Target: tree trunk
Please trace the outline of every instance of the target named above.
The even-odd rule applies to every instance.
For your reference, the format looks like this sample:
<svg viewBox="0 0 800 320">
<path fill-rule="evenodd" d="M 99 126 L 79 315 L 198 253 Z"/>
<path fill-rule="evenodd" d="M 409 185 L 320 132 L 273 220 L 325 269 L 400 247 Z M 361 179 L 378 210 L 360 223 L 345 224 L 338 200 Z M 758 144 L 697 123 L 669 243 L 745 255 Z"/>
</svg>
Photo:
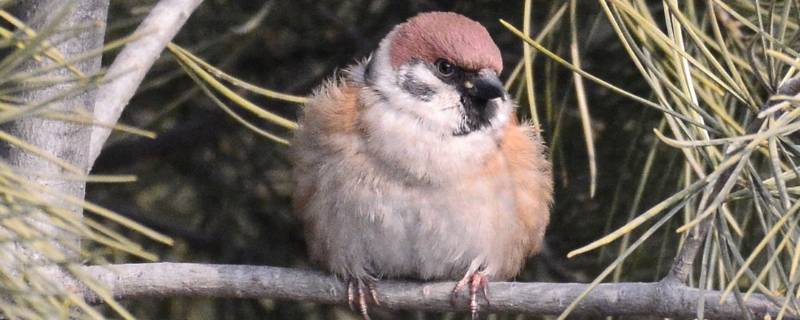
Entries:
<svg viewBox="0 0 800 320">
<path fill-rule="evenodd" d="M 11 12 L 35 32 L 54 25 L 56 33 L 48 39 L 66 60 L 103 46 L 106 19 L 110 0 L 25 0 L 16 2 Z M 77 167 L 83 175 L 88 173 L 89 163 L 88 159 L 89 143 L 92 127 L 88 125 L 27 116 L 21 119 L 0 126 L 3 131 Z M 84 198 L 86 185 L 84 181 L 74 178 L 75 174 L 66 171 L 59 165 L 6 143 L 0 143 L 0 155 L 21 177 L 55 192 L 80 199 Z M 34 210 L 28 221 L 33 226 L 68 257 L 77 258 L 80 240 L 77 235 L 67 233 L 49 224 L 47 215 Z M 78 90 L 73 94 L 59 98 L 45 106 L 46 110 L 63 112 L 78 111 L 88 115 L 92 114 L 96 94 L 96 90 Z M 34 105 L 88 84 L 81 81 L 61 81 L 57 84 L 22 91 L 16 98 L 26 105 Z M 78 80 L 96 75 L 102 64 L 99 56 L 75 63 L 73 68 L 59 68 L 45 74 L 49 78 Z M 58 63 L 42 55 L 40 60 L 28 59 L 17 68 L 20 73 Z M 73 218 L 80 219 L 82 215 L 81 207 L 61 201 L 56 198 L 42 194 L 46 199 L 54 201 L 54 205 L 67 209 Z M 43 257 L 17 242 L 18 250 L 26 257 L 42 262 Z M 65 178 L 73 175 L 72 179 Z"/>
</svg>

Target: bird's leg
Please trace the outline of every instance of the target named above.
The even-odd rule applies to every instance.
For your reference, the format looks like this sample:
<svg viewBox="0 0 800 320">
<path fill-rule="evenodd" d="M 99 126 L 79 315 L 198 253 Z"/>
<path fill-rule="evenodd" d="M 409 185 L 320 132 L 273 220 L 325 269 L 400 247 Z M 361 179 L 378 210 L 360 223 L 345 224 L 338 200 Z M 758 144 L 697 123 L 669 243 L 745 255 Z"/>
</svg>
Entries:
<svg viewBox="0 0 800 320">
<path fill-rule="evenodd" d="M 478 319 L 479 306 L 477 300 L 479 289 L 483 294 L 484 299 L 489 305 L 490 303 L 488 296 L 488 279 L 482 271 L 478 271 L 473 273 L 469 273 L 458 282 L 452 291 L 451 300 L 451 304 L 455 304 L 455 300 L 459 292 L 466 287 L 468 286 L 470 311 L 472 315 L 472 319 Z"/>
<path fill-rule="evenodd" d="M 377 297 L 377 293 L 373 282 L 367 280 L 367 281 L 355 278 L 349 278 L 347 281 L 347 294 L 348 304 L 351 310 L 356 311 L 356 303 L 358 306 L 358 311 L 364 320 L 370 320 L 370 317 L 368 313 L 368 304 L 367 300 L 368 292 L 374 304 L 381 305 Z"/>
</svg>

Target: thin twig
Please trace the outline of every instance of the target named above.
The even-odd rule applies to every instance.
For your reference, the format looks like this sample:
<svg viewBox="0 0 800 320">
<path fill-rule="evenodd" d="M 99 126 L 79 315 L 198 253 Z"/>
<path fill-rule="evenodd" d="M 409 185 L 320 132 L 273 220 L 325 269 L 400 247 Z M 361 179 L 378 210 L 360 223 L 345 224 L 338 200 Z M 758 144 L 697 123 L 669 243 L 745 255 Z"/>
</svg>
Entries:
<svg viewBox="0 0 800 320">
<path fill-rule="evenodd" d="M 161 0 L 151 11 L 135 32 L 144 36 L 127 44 L 114 61 L 107 74 L 113 79 L 98 88 L 94 111 L 96 121 L 104 123 L 115 123 L 143 80 L 145 75 L 167 45 L 179 31 L 190 15 L 199 5 L 204 0 Z M 94 163 L 110 133 L 110 129 L 102 127 L 96 127 L 92 129 L 90 149 L 90 163 Z"/>
</svg>

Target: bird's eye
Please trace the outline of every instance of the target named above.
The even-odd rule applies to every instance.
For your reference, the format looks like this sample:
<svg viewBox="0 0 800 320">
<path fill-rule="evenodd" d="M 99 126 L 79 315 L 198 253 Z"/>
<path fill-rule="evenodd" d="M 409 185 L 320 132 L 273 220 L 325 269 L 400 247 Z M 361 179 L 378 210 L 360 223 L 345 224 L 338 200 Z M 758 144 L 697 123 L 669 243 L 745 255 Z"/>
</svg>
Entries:
<svg viewBox="0 0 800 320">
<path fill-rule="evenodd" d="M 443 76 L 448 77 L 452 76 L 455 72 L 456 71 L 456 67 L 448 61 L 444 59 L 438 59 L 435 63 L 436 68 L 439 74 Z"/>
</svg>

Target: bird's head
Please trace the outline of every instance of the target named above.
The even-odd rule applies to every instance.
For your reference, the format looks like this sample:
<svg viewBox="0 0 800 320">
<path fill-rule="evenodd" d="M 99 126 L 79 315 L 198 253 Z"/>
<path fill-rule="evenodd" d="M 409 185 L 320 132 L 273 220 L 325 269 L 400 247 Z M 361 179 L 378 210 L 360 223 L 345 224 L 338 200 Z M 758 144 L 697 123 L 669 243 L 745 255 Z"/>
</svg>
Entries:
<svg viewBox="0 0 800 320">
<path fill-rule="evenodd" d="M 429 12 L 420 14 L 397 26 L 383 39 L 378 49 L 372 57 L 365 70 L 365 81 L 390 108 L 416 118 L 425 129 L 446 136 L 467 136 L 473 133 L 500 128 L 509 120 L 513 105 L 498 76 L 503 68 L 500 51 L 485 28 L 477 22 L 456 13 L 442 12 Z"/>
</svg>

